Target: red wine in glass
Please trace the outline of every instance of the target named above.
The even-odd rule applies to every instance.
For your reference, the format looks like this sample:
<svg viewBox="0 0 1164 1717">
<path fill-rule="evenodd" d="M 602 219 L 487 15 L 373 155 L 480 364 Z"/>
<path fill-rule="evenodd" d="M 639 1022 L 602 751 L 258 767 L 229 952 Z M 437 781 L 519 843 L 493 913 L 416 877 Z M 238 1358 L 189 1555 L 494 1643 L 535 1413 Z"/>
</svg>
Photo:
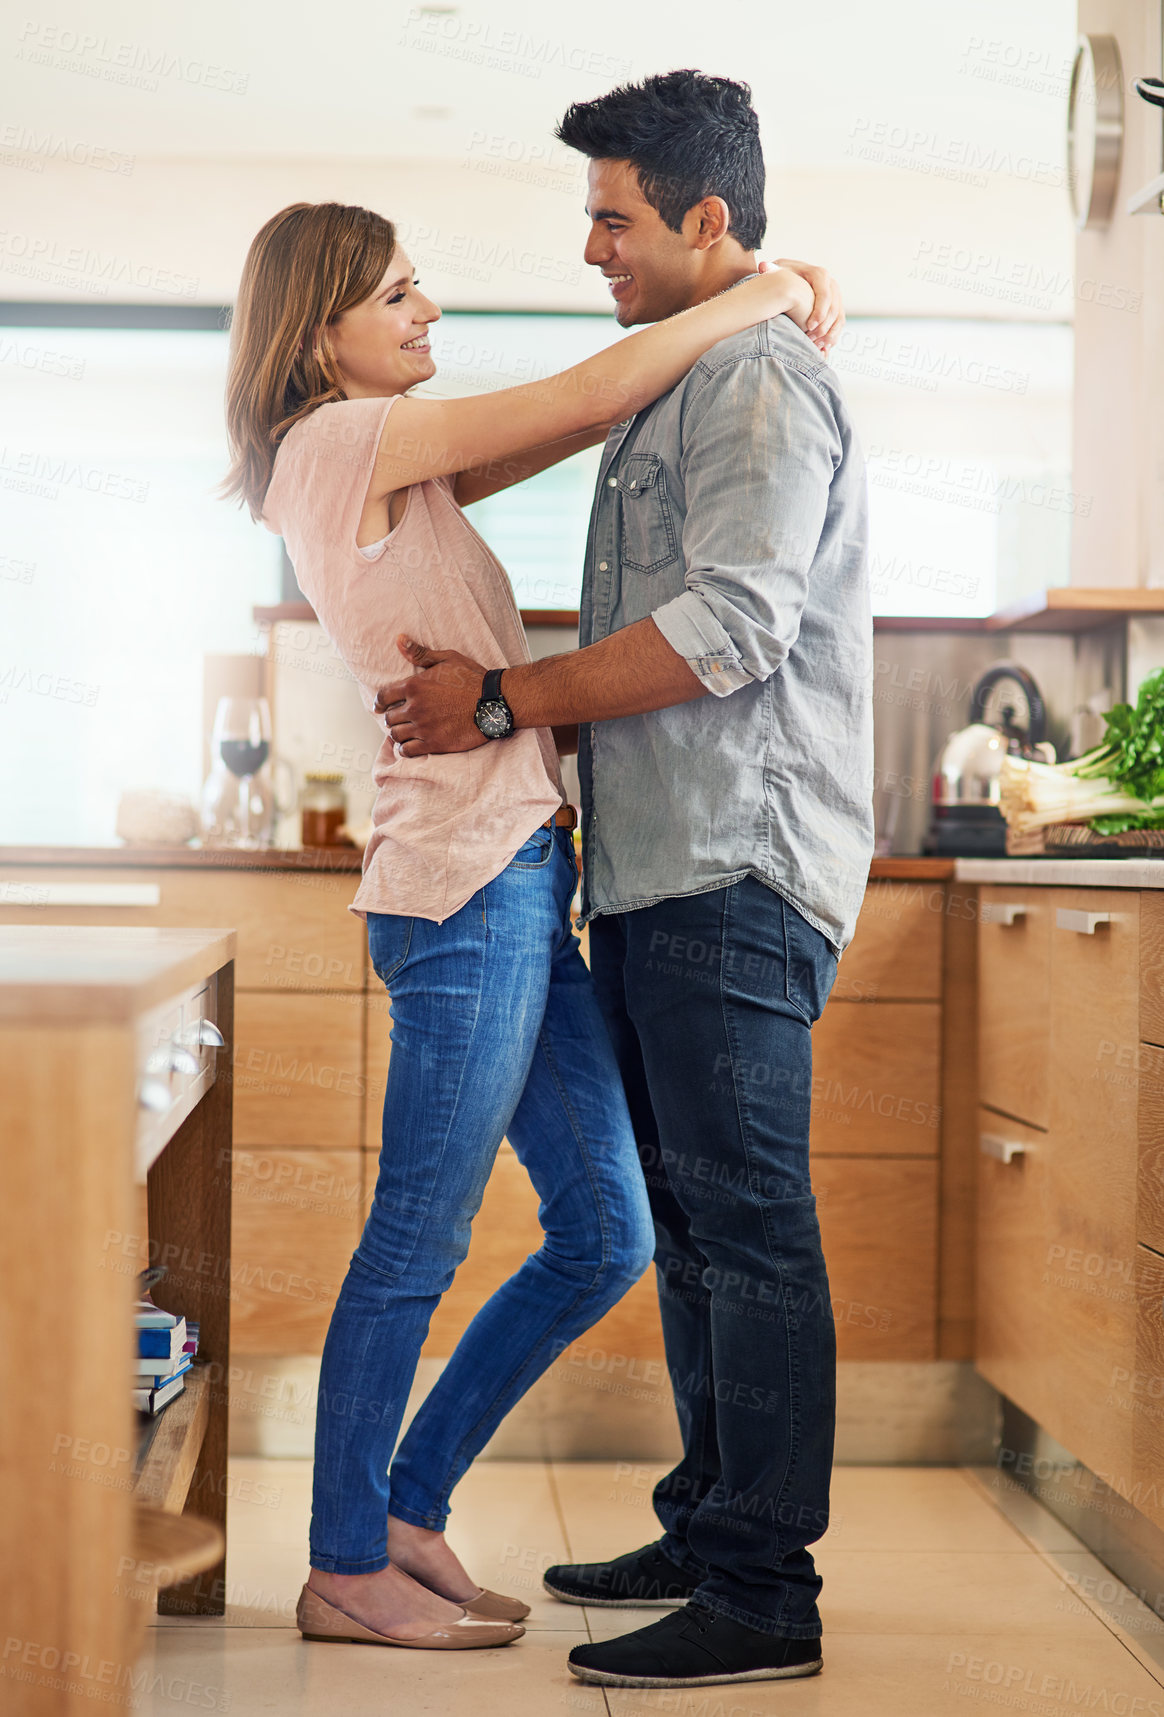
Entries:
<svg viewBox="0 0 1164 1717">
<path fill-rule="evenodd" d="M 268 740 L 254 742 L 244 739 L 224 738 L 219 740 L 219 750 L 222 760 L 231 773 L 240 778 L 254 775 L 267 760 L 270 748 Z"/>
</svg>

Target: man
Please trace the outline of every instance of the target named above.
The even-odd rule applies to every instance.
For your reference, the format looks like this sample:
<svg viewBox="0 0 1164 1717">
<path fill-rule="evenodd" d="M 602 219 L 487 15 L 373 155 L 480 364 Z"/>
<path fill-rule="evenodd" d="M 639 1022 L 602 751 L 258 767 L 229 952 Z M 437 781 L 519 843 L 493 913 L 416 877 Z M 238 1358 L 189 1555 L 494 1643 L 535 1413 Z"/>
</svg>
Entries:
<svg viewBox="0 0 1164 1717">
<path fill-rule="evenodd" d="M 809 340 L 784 316 L 715 346 L 675 389 L 608 437 L 589 529 L 579 651 L 488 676 L 459 655 L 409 648 L 419 672 L 384 694 L 390 731 L 406 752 L 461 750 L 515 726 L 579 723 L 584 842 L 583 922 L 590 922 L 591 964 L 628 1094 L 655 1217 L 657 1274 L 667 1357 L 683 1438 L 683 1459 L 654 1491 L 662 1539 L 608 1563 L 550 1568 L 545 1586 L 568 1603 L 669 1609 L 651 1626 L 571 1652 L 570 1667 L 583 1681 L 655 1687 L 809 1675 L 821 1667 L 819 1580 L 808 1547 L 826 1530 L 834 1422 L 835 1335 L 809 1172 L 811 1028 L 823 1008 L 859 909 L 872 852 L 871 642 L 863 465 L 836 381 Z M 652 323 L 752 275 L 765 224 L 759 131 L 746 86 L 684 70 L 570 108 L 557 135 L 589 157 L 587 260 L 609 278 L 621 324 Z"/>
</svg>

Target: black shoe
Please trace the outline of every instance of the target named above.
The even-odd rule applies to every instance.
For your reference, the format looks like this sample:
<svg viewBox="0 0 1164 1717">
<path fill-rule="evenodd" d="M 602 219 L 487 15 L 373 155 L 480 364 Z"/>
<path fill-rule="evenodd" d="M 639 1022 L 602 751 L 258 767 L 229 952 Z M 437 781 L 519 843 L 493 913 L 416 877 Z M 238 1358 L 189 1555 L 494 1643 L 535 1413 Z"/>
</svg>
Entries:
<svg viewBox="0 0 1164 1717">
<path fill-rule="evenodd" d="M 548 1569 L 543 1580 L 545 1590 L 566 1603 L 613 1608 L 664 1608 L 685 1604 L 698 1587 L 700 1580 L 688 1576 L 662 1553 L 657 1542 L 608 1562 L 578 1565 L 557 1565 Z"/>
<path fill-rule="evenodd" d="M 684 1609 L 617 1639 L 575 1647 L 568 1656 L 569 1668 L 581 1681 L 605 1685 L 650 1688 L 680 1687 L 802 1677 L 820 1672 L 823 1662 L 820 1638 L 800 1639 L 769 1635 L 691 1602 Z"/>
</svg>

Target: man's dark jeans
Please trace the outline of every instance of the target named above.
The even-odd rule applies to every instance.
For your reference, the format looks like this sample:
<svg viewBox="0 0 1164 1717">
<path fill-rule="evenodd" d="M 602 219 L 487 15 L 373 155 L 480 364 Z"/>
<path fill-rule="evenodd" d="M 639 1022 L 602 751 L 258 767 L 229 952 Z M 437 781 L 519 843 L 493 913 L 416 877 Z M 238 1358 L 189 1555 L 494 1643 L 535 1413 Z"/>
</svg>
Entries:
<svg viewBox="0 0 1164 1717">
<path fill-rule="evenodd" d="M 667 1556 L 701 1580 L 698 1601 L 747 1625 L 785 1636 L 812 1638 L 822 1631 L 816 1601 L 822 1585 L 807 1547 L 826 1531 L 835 1416 L 835 1332 L 809 1169 L 811 1027 L 827 1000 L 838 964 L 829 942 L 777 893 L 750 877 L 719 889 L 595 919 L 590 926 L 591 966 L 627 1092 L 656 1227 L 656 1263 L 667 1360 L 682 1432 L 684 1457 L 653 1493 Z"/>
</svg>

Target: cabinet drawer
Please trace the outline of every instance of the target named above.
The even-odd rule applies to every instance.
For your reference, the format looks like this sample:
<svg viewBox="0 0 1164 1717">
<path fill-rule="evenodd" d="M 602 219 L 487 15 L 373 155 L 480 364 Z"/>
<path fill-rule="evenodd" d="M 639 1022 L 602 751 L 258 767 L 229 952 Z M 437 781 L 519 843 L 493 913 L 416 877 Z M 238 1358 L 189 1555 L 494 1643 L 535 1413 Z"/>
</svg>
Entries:
<svg viewBox="0 0 1164 1717">
<path fill-rule="evenodd" d="M 1138 1110 L 1138 1168 L 1136 1238 L 1143 1245 L 1164 1254 L 1164 1048 L 1141 1043 L 1136 1050 L 1136 1067 Z"/>
<path fill-rule="evenodd" d="M 1141 984 L 1140 993 L 1141 1021 L 1140 1034 L 1142 1039 L 1164 1046 L 1164 890 L 1145 890 L 1140 893 L 1141 927 Z"/>
<path fill-rule="evenodd" d="M 1049 1142 L 1046 1133 L 982 1109 L 978 1115 L 976 1358 L 978 1368 L 994 1386 L 1042 1424 L 1055 1409 L 1051 1347 L 1057 1344 L 1052 1310 L 1056 1297 L 1052 1286 L 1047 1231 L 1051 1206 L 1048 1178 Z"/>
<path fill-rule="evenodd" d="M 939 1147 L 940 1099 L 940 1008 L 939 1004 L 830 1002 L 813 1032 L 814 1062 L 811 1146 L 815 1155 L 936 1155 Z"/>
<path fill-rule="evenodd" d="M 979 1096 L 984 1105 L 1043 1129 L 1049 1125 L 1049 1027 L 1052 891 L 1042 888 L 1016 888 L 991 885 L 980 890 L 979 965 Z"/>
<path fill-rule="evenodd" d="M 1135 1237 L 1139 1024 L 1139 899 L 1134 891 L 1050 889 L 1052 954 L 1051 1060 L 1054 1076 L 1050 1107 L 1056 1199 L 1075 1225 L 1076 1239 L 1092 1250 L 1128 1258 Z"/>
<path fill-rule="evenodd" d="M 356 1150 L 235 1150 L 233 1162 L 231 1291 L 231 1340 L 234 1351 L 267 1354 L 319 1354 L 334 1304 L 360 1231 L 360 1153 Z"/>
<path fill-rule="evenodd" d="M 940 1000 L 941 991 L 941 954 L 945 889 L 941 883 L 879 881 L 868 884 L 854 937 L 840 961 L 832 998 L 851 1000 Z"/>
<path fill-rule="evenodd" d="M 936 1162 L 833 1157 L 814 1162 L 813 1175 L 837 1334 L 838 1358 L 850 1360 L 933 1360 L 936 1356 L 937 1320 L 937 1226 L 938 1174 Z"/>
<path fill-rule="evenodd" d="M 1070 1145 L 1058 1137 L 982 1111 L 981 1136 L 994 1142 L 994 1153 L 980 1156 L 977 1365 L 984 1375 L 1084 1463 L 1121 1487 L 1130 1471 L 1132 1424 L 1131 1405 L 1113 1387 L 1120 1367 L 1131 1368 L 1135 1353 L 1135 1247 L 1099 1227 L 1064 1188 L 1071 1182 Z M 1008 1163 L 1001 1160 L 1003 1145 L 1023 1147 Z"/>
<path fill-rule="evenodd" d="M 244 993 L 236 994 L 234 1070 L 234 1133 L 237 1144 L 359 1149 L 364 1095 L 362 997 Z"/>
<path fill-rule="evenodd" d="M 1135 1366 L 1130 1375 L 1117 1371 L 1114 1378 L 1114 1392 L 1129 1399 L 1133 1417 L 1133 1459 L 1131 1497 L 1134 1504 L 1158 1526 L 1164 1528 L 1164 1487 L 1160 1484 L 1164 1466 L 1164 1256 L 1141 1246 L 1137 1252 L 1137 1321 Z"/>
<path fill-rule="evenodd" d="M 293 874 L 235 870 L 23 867 L 9 868 L 0 873 L 0 924 L 127 925 L 174 927 L 232 927 L 237 930 L 236 987 L 257 989 L 358 991 L 364 988 L 365 934 L 363 923 L 347 910 L 359 881 L 354 875 L 307 872 Z M 70 896 L 81 901 L 96 888 L 106 896 L 96 904 L 66 904 Z M 147 895 L 152 889 L 156 904 L 133 902 L 131 894 Z"/>
</svg>

